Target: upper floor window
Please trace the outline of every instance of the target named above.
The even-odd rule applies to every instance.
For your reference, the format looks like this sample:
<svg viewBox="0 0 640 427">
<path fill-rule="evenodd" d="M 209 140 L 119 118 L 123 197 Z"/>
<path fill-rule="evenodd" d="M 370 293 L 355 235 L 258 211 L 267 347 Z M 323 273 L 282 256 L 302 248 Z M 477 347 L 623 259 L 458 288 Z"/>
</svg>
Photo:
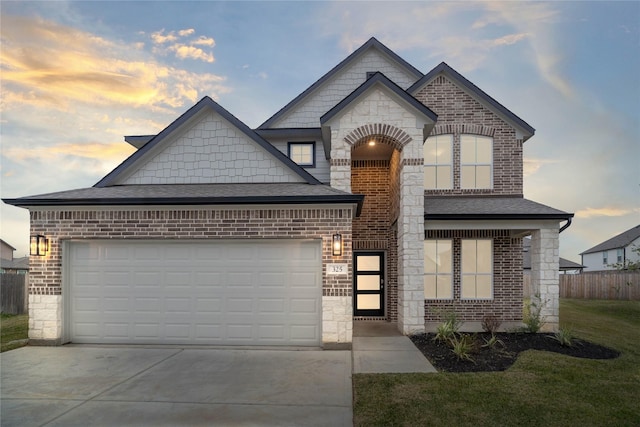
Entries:
<svg viewBox="0 0 640 427">
<path fill-rule="evenodd" d="M 289 157 L 296 163 L 301 166 L 308 166 L 315 167 L 315 142 L 288 142 L 288 153 Z"/>
<path fill-rule="evenodd" d="M 461 239 L 461 299 L 489 299 L 493 298 L 493 245 L 491 239 Z"/>
<path fill-rule="evenodd" d="M 453 189 L 453 135 L 447 134 L 428 137 L 423 146 L 424 154 L 424 189 Z"/>
<path fill-rule="evenodd" d="M 487 189 L 492 188 L 493 164 L 493 138 L 476 135 L 461 135 L 460 140 L 460 185 L 462 189 Z"/>
<path fill-rule="evenodd" d="M 453 269 L 452 240 L 448 239 L 437 240 L 424 240 L 424 293 L 425 299 L 453 299 Z"/>
</svg>

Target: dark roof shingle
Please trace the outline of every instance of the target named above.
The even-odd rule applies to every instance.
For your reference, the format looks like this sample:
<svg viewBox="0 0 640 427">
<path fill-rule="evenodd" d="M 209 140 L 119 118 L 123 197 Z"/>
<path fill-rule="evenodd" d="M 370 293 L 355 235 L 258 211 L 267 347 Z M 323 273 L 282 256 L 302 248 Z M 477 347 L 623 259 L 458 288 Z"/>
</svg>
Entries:
<svg viewBox="0 0 640 427">
<path fill-rule="evenodd" d="M 425 196 L 425 219 L 542 219 L 570 219 L 574 215 L 521 197 L 500 197 L 450 196 Z"/>
<path fill-rule="evenodd" d="M 607 240 L 581 253 L 580 255 L 608 250 L 613 249 L 622 248 L 627 246 L 640 237 L 640 224 Z"/>
</svg>

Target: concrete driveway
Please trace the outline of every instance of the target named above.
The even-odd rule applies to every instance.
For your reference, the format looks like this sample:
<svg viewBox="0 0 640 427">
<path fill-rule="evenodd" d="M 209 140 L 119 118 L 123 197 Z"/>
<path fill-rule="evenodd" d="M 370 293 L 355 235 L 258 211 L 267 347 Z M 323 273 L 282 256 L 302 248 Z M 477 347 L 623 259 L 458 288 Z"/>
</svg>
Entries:
<svg viewBox="0 0 640 427">
<path fill-rule="evenodd" d="M 2 372 L 0 388 L 1 404 L 0 421 L 3 427 L 40 425 L 53 426 L 142 426 L 223 425 L 260 426 L 313 425 L 352 426 L 352 412 L 351 351 L 176 348 L 106 347 L 71 345 L 60 347 L 26 347 L 3 353 L 0 358 Z"/>
</svg>

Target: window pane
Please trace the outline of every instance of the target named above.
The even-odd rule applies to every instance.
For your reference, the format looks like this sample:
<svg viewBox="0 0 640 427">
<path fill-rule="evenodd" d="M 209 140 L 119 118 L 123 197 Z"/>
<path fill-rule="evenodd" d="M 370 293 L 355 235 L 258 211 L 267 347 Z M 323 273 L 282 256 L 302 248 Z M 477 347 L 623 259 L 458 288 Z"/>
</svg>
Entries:
<svg viewBox="0 0 640 427">
<path fill-rule="evenodd" d="M 492 138 L 482 137 L 478 136 L 476 139 L 476 159 L 477 163 L 492 163 Z"/>
<path fill-rule="evenodd" d="M 491 188 L 491 167 L 487 165 L 485 166 L 476 166 L 476 181 L 475 188 Z"/>
<path fill-rule="evenodd" d="M 468 273 L 476 273 L 476 240 L 461 240 L 461 257 L 462 261 L 461 270 L 463 274 Z"/>
<path fill-rule="evenodd" d="M 357 295 L 357 308 L 360 310 L 376 310 L 380 308 L 380 297 L 377 295 L 369 295 L 363 294 L 365 295 Z"/>
<path fill-rule="evenodd" d="M 452 283 L 450 275 L 437 275 L 437 299 L 452 299 Z"/>
<path fill-rule="evenodd" d="M 436 164 L 437 160 L 437 145 L 433 139 L 429 137 L 425 142 L 423 147 L 424 151 L 424 164 Z"/>
<path fill-rule="evenodd" d="M 475 137 L 468 135 L 461 135 L 461 163 L 476 163 L 476 150 Z"/>
<path fill-rule="evenodd" d="M 476 264 L 478 273 L 492 273 L 492 244 L 491 240 L 477 240 L 477 262 Z"/>
<path fill-rule="evenodd" d="M 358 271 L 380 271 L 380 256 L 358 256 L 356 259 L 356 267 Z"/>
<path fill-rule="evenodd" d="M 466 189 L 475 188 L 475 166 L 461 166 L 461 188 Z"/>
<path fill-rule="evenodd" d="M 424 243 L 424 261 L 425 265 L 424 268 L 425 273 L 437 273 L 437 244 L 435 240 L 426 240 Z"/>
<path fill-rule="evenodd" d="M 380 290 L 380 275 L 358 275 L 356 279 L 356 286 L 358 291 L 363 290 Z"/>
<path fill-rule="evenodd" d="M 424 278 L 424 295 L 425 299 L 435 299 L 436 297 L 436 276 L 434 275 L 425 275 Z"/>
<path fill-rule="evenodd" d="M 436 167 L 434 166 L 425 166 L 424 169 L 424 188 L 427 189 L 436 189 Z"/>
<path fill-rule="evenodd" d="M 436 188 L 441 189 L 452 189 L 452 183 L 451 166 L 437 166 L 437 181 Z"/>
<path fill-rule="evenodd" d="M 476 298 L 483 298 L 487 299 L 492 297 L 491 280 L 491 275 L 477 275 L 476 278 Z"/>
<path fill-rule="evenodd" d="M 477 276 L 471 275 L 466 276 L 461 276 L 461 298 L 466 299 L 476 298 L 475 287 L 475 277 Z"/>
<path fill-rule="evenodd" d="M 298 164 L 307 165 L 312 165 L 314 157 L 313 156 L 313 144 L 293 143 L 289 145 L 290 158 Z"/>
<path fill-rule="evenodd" d="M 449 240 L 438 240 L 438 261 L 439 259 L 438 268 L 438 273 L 452 273 L 452 242 Z"/>
<path fill-rule="evenodd" d="M 450 164 L 452 157 L 452 135 L 443 135 L 438 137 L 438 164 Z"/>
</svg>

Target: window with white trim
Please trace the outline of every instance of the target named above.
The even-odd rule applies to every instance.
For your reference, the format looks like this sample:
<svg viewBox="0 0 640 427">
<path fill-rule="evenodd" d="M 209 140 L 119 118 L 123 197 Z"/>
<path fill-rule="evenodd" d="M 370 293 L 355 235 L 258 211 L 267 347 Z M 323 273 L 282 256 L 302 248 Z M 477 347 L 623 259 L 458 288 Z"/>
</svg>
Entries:
<svg viewBox="0 0 640 427">
<path fill-rule="evenodd" d="M 493 299 L 493 243 L 491 239 L 461 239 L 461 299 Z"/>
<path fill-rule="evenodd" d="M 602 256 L 603 254 L 603 265 L 607 265 L 608 263 L 608 251 L 603 251 Z"/>
<path fill-rule="evenodd" d="M 617 251 L 617 263 L 622 263 L 623 261 L 624 255 L 624 251 L 622 248 L 618 248 Z"/>
<path fill-rule="evenodd" d="M 453 268 L 452 245 L 452 240 L 448 239 L 424 240 L 424 293 L 425 299 L 453 299 Z"/>
<path fill-rule="evenodd" d="M 476 135 L 461 135 L 460 140 L 460 185 L 462 189 L 488 189 L 492 188 L 493 165 L 493 138 Z"/>
<path fill-rule="evenodd" d="M 315 167 L 315 142 L 288 142 L 288 154 L 289 158 L 299 165 L 302 166 L 306 166 Z"/>
<path fill-rule="evenodd" d="M 427 138 L 423 146 L 424 166 L 424 188 L 428 190 L 435 189 L 453 189 L 453 135 L 449 134 L 434 136 Z"/>
</svg>

